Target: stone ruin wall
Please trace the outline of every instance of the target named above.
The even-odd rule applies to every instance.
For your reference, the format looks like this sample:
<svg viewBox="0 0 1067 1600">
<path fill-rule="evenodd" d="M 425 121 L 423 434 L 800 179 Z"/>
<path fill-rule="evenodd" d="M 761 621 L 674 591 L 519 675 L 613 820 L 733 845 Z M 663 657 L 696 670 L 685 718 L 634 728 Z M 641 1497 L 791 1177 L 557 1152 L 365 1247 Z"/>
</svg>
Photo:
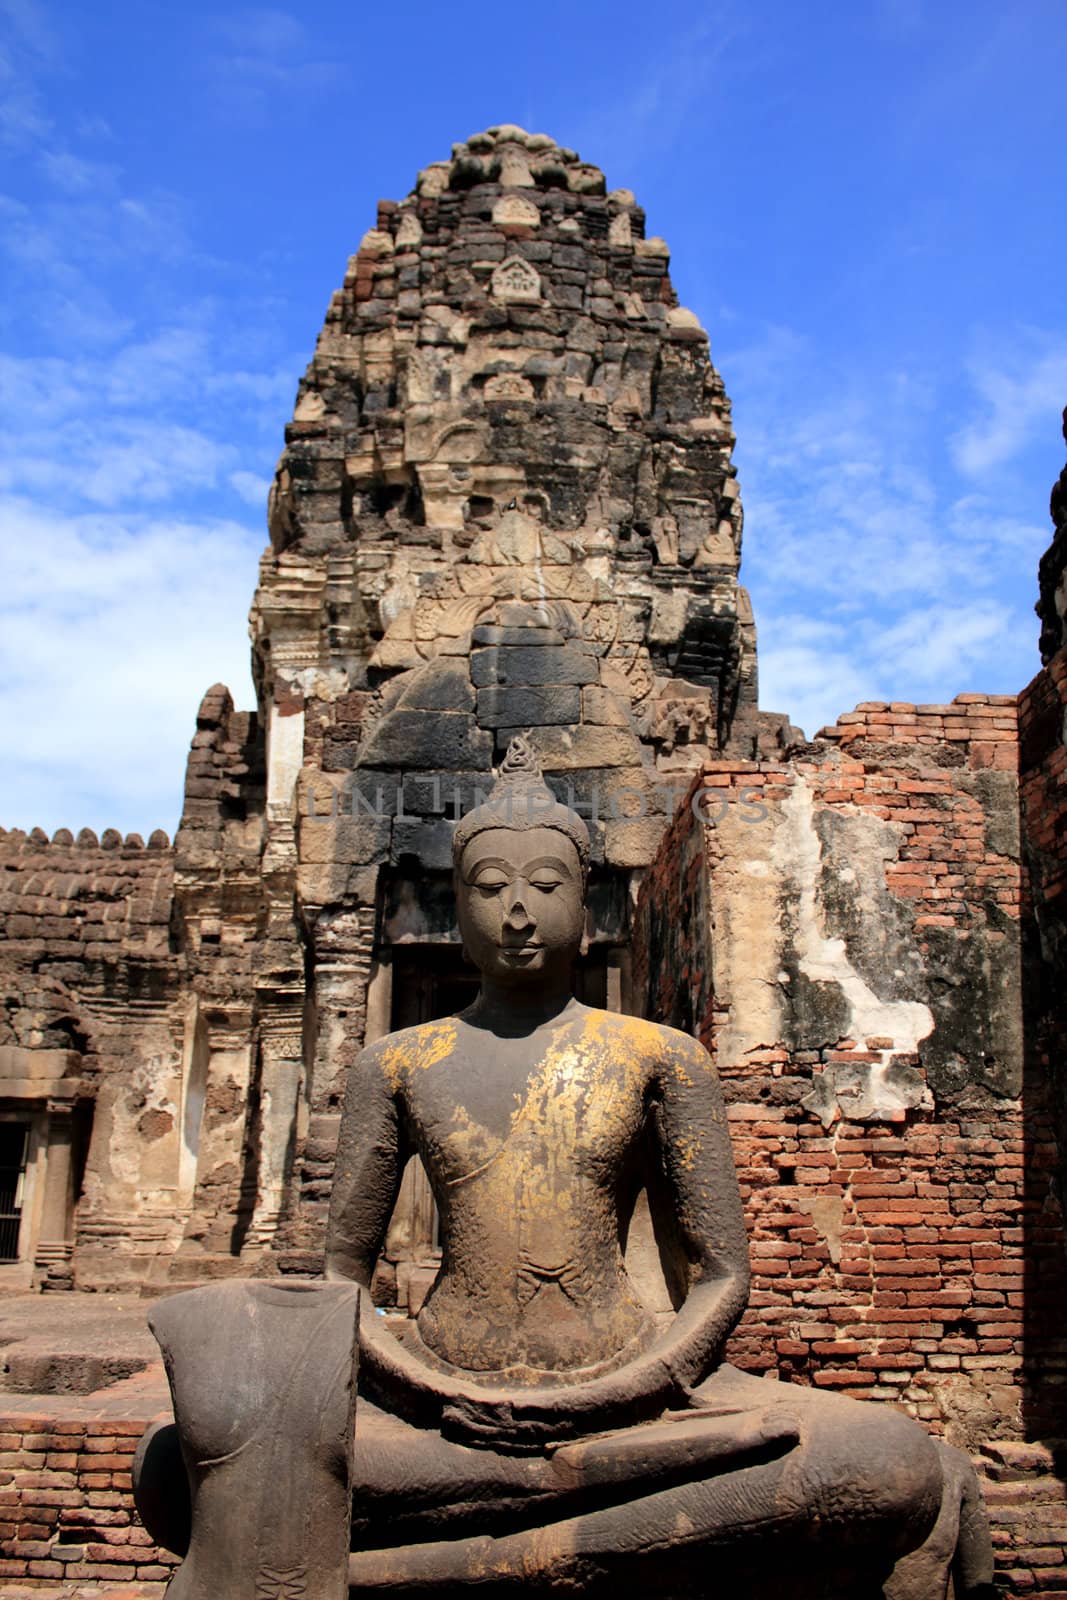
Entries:
<svg viewBox="0 0 1067 1600">
<path fill-rule="evenodd" d="M 719 1061 L 751 1227 L 756 1291 L 729 1354 L 741 1365 L 906 1404 L 931 1427 L 986 1453 L 1003 1569 L 1018 1592 L 1042 1593 L 1067 1549 L 1062 1491 L 1049 1449 L 1019 1441 L 1064 1437 L 1062 1189 L 1064 993 L 1064 480 L 1052 497 L 1057 536 L 1041 567 L 1043 670 L 1019 699 L 961 695 L 950 707 L 863 706 L 811 741 L 757 707 L 754 626 L 738 576 L 741 526 L 728 402 L 696 319 L 676 305 L 663 242 L 647 238 L 634 197 L 548 141 L 503 128 L 460 145 L 401 203 L 384 202 L 333 303 L 286 436 L 252 620 L 258 711 L 242 714 L 220 685 L 200 705 L 177 837 L 0 835 L 2 954 L 9 996 L 0 1034 L 0 1102 L 35 1117 L 31 1184 L 37 1279 L 53 1285 L 177 1285 L 222 1272 L 317 1271 L 345 1069 L 365 1038 L 387 1030 L 415 963 L 456 952 L 447 888 L 453 796 L 469 805 L 515 729 L 530 727 L 558 795 L 595 807 L 592 932 L 609 1000 L 699 1034 Z M 695 783 L 725 797 L 705 826 L 685 799 Z M 403 1240 L 385 1293 L 405 1302 Z"/>
<path fill-rule="evenodd" d="M 779 749 L 786 723 L 758 713 L 754 629 L 747 597 L 737 582 L 742 527 L 728 402 L 696 318 L 676 304 L 664 242 L 644 237 L 644 217 L 628 190 L 608 192 L 602 175 L 550 141 L 503 127 L 454 148 L 453 159 L 425 170 L 407 201 L 383 204 L 333 303 L 300 392 L 270 504 L 271 541 L 253 611 L 256 671 L 267 730 L 267 851 L 290 863 L 310 976 L 305 1136 L 296 1147 L 293 1190 L 274 1247 L 286 1269 L 313 1266 L 320 1248 L 345 1069 L 366 1035 L 389 1025 L 405 945 L 455 951 L 458 937 L 447 908 L 453 799 L 468 807 L 516 731 L 529 727 L 556 792 L 600 813 L 594 832 L 593 935 L 609 966 L 625 942 L 630 880 L 654 855 L 676 795 L 710 750 Z"/>
<path fill-rule="evenodd" d="M 1067 1519 L 1059 1442 L 1067 1433 L 1066 1261 L 1057 1155 L 1057 1108 L 1048 1077 L 1055 1046 L 1024 1010 L 1023 955 L 1032 936 L 1026 846 L 1020 848 L 1016 701 L 964 694 L 947 707 L 871 704 L 844 716 L 784 762 L 710 761 L 642 885 L 634 935 L 635 991 L 647 1014 L 698 1033 L 711 1050 L 724 1085 L 751 1240 L 754 1293 L 726 1354 L 741 1367 L 902 1405 L 933 1430 L 982 1458 L 1002 1583 L 1009 1593 L 1057 1594 L 1067 1580 Z"/>
<path fill-rule="evenodd" d="M 172 1176 L 180 1160 L 182 989 L 169 932 L 173 893 L 173 852 L 162 830 L 145 843 L 139 836 L 59 830 L 51 841 L 36 829 L 0 831 L 0 908 L 5 1004 L 0 1020 L 0 1107 L 31 1126 L 23 1214 L 30 1241 L 24 1272 L 0 1271 L 23 1283 L 32 1263 L 46 1286 L 69 1287 L 72 1280 L 70 1210 L 77 1195 L 79 1244 L 91 1264 L 97 1242 L 124 1235 L 144 1265 L 176 1248 L 179 1236 Z"/>
</svg>

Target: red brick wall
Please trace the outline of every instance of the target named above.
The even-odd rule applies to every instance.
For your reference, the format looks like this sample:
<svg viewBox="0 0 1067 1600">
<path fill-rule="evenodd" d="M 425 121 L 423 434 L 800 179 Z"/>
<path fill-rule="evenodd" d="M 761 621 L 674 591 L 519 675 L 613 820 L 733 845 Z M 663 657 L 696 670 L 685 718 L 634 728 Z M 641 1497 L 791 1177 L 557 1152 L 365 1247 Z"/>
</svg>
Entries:
<svg viewBox="0 0 1067 1600">
<path fill-rule="evenodd" d="M 0 1594 L 15 1584 L 46 1587 L 78 1581 L 143 1586 L 145 1594 L 161 1593 L 177 1558 L 158 1550 L 135 1518 L 130 1477 L 132 1457 L 146 1424 L 138 1421 L 68 1422 L 53 1416 L 0 1418 Z"/>
<path fill-rule="evenodd" d="M 1056 1153 L 1046 1063 L 1031 1049 L 1024 1052 L 1022 1094 L 993 1093 L 973 1063 L 975 1079 L 888 1124 L 838 1120 L 827 1128 L 799 1098 L 829 1065 L 870 1060 L 863 1040 L 840 1039 L 816 1053 L 771 1038 L 741 1062 L 724 1060 L 718 1046 L 728 1014 L 715 989 L 716 943 L 691 916 L 693 863 L 700 860 L 713 929 L 723 842 L 715 827 L 701 828 L 687 806 L 646 878 L 636 920 L 637 1003 L 648 997 L 648 1015 L 673 1022 L 690 1004 L 697 1032 L 719 1058 L 748 1220 L 754 1277 L 750 1306 L 726 1353 L 738 1366 L 905 1407 L 929 1428 L 974 1451 L 1003 1442 L 1067 1437 L 1067 1276 L 1062 1215 L 1053 1182 Z M 867 706 L 849 714 L 786 763 L 713 763 L 701 782 L 737 804 L 761 800 L 771 816 L 799 780 L 810 786 L 816 808 L 872 814 L 898 824 L 899 851 L 885 866 L 886 887 L 903 908 L 920 955 L 936 937 L 942 964 L 958 940 L 961 963 L 975 939 L 987 939 L 991 961 L 1012 956 L 999 928 L 1019 920 L 1024 875 L 1016 850 L 994 847 L 975 774 L 1016 772 L 1016 703 L 1005 697 L 962 696 L 949 707 Z M 1022 1476 L 990 1460 L 990 1496 L 1006 1592 L 1067 1592 L 1067 1506 L 1051 1457 Z M 676 990 L 688 983 L 693 998 L 684 1004 Z"/>
</svg>

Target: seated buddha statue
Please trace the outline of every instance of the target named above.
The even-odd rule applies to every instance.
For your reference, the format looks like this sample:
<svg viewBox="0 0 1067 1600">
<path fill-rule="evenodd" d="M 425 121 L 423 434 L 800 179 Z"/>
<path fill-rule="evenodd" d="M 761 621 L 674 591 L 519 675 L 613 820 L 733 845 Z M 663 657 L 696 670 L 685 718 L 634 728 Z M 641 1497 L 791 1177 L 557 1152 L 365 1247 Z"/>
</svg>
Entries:
<svg viewBox="0 0 1067 1600">
<path fill-rule="evenodd" d="M 488 802 L 460 820 L 454 834 L 455 887 L 464 949 L 482 974 L 479 997 L 461 1014 L 388 1035 L 362 1052 L 348 1081 L 327 1236 L 326 1277 L 362 1286 L 350 1584 L 354 1593 L 496 1591 L 646 1592 L 678 1597 L 721 1593 L 809 1600 L 943 1600 L 952 1577 L 956 1597 L 992 1593 L 989 1536 L 972 1467 L 898 1410 L 742 1373 L 722 1361 L 723 1347 L 748 1302 L 749 1264 L 742 1209 L 720 1086 L 705 1048 L 676 1029 L 580 1005 L 571 995 L 571 968 L 582 941 L 590 840 L 583 820 L 552 797 L 525 740 L 513 743 Z M 395 1337 L 370 1302 L 370 1284 L 409 1155 L 422 1158 L 439 1209 L 442 1266 L 418 1316 Z M 648 1312 L 625 1268 L 627 1231 L 640 1190 L 646 1189 L 674 1314 L 666 1325 Z"/>
</svg>

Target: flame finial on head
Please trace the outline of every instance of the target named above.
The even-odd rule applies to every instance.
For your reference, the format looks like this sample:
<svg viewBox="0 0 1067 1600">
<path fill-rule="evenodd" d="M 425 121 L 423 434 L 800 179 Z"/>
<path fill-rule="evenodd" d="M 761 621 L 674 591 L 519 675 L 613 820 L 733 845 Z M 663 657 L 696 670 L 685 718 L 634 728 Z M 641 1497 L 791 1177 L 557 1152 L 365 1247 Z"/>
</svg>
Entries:
<svg viewBox="0 0 1067 1600">
<path fill-rule="evenodd" d="M 564 834 L 576 848 L 584 878 L 588 874 L 590 843 L 587 825 L 575 811 L 557 801 L 545 782 L 537 754 L 527 734 L 519 734 L 511 740 L 495 781 L 485 801 L 461 818 L 454 831 L 452 849 L 454 865 L 458 868 L 464 850 L 476 835 L 490 828 L 522 830 L 540 827 L 553 829 Z"/>
<path fill-rule="evenodd" d="M 523 733 L 515 736 L 510 742 L 498 774 L 498 782 L 513 782 L 521 776 L 526 776 L 539 783 L 543 784 L 542 770 L 536 753 L 527 734 Z"/>
</svg>

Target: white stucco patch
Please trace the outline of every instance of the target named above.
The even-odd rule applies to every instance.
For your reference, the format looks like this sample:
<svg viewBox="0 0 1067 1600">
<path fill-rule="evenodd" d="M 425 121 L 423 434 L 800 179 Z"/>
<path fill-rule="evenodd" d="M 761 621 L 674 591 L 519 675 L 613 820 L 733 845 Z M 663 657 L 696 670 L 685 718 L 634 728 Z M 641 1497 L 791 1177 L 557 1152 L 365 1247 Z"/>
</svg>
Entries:
<svg viewBox="0 0 1067 1600">
<path fill-rule="evenodd" d="M 855 1081 L 860 1063 L 849 1069 L 848 1114 L 891 1119 L 925 1100 L 923 1094 L 916 1098 L 916 1085 L 905 1084 L 891 1057 L 916 1053 L 919 1043 L 933 1031 L 934 1019 L 930 1006 L 915 1001 L 883 999 L 874 992 L 850 960 L 845 940 L 827 937 L 818 897 L 819 878 L 822 865 L 822 847 L 815 825 L 814 798 L 809 784 L 800 777 L 781 806 L 782 823 L 775 836 L 773 851 L 775 864 L 795 885 L 795 947 L 801 972 L 814 982 L 831 983 L 838 986 L 849 1007 L 849 1032 L 861 1051 L 875 1049 L 879 1062 L 863 1064 L 862 1087 Z M 825 1091 L 820 1097 L 821 1107 L 828 1100 Z"/>
<path fill-rule="evenodd" d="M 268 779 L 267 792 L 268 814 L 290 814 L 295 786 L 303 761 L 304 729 L 305 717 L 303 711 L 285 715 L 272 705 L 270 717 L 268 739 Z"/>
</svg>

